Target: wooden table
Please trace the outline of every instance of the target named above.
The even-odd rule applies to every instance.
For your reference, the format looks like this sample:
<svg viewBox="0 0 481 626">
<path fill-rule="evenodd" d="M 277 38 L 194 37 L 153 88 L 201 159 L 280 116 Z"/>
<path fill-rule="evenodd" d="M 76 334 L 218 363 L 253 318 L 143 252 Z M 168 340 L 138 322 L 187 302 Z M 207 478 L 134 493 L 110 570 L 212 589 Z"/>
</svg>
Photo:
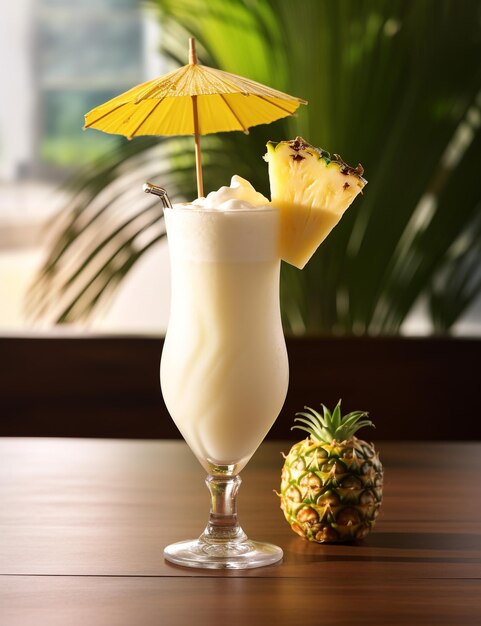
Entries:
<svg viewBox="0 0 481 626">
<path fill-rule="evenodd" d="M 481 443 L 382 443 L 378 445 L 386 470 L 385 499 L 376 529 L 362 545 L 318 545 L 305 542 L 292 533 L 283 518 L 274 489 L 278 487 L 281 464 L 280 451 L 290 447 L 287 442 L 265 442 L 244 471 L 239 504 L 242 527 L 252 538 L 269 540 L 281 546 L 286 556 L 280 565 L 244 571 L 191 570 L 167 564 L 161 555 L 165 544 L 200 534 L 207 517 L 208 495 L 203 483 L 203 471 L 183 442 L 7 438 L 0 441 L 0 622 L 2 626 L 141 625 L 295 625 L 444 625 L 479 624 L 481 620 Z"/>
</svg>

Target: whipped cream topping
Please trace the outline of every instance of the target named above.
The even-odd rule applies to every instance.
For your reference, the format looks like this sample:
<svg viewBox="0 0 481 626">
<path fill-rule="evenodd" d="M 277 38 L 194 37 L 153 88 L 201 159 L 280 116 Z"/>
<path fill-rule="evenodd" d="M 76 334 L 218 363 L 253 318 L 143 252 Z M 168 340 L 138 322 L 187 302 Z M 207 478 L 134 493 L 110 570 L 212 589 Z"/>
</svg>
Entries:
<svg viewBox="0 0 481 626">
<path fill-rule="evenodd" d="M 260 193 L 256 191 L 252 185 L 245 179 L 235 174 L 231 180 L 230 186 L 223 186 L 218 190 L 210 193 L 204 198 L 199 198 L 191 202 L 193 206 L 211 210 L 230 211 L 253 209 L 263 206 L 269 205 L 269 200 Z"/>
<path fill-rule="evenodd" d="M 278 261 L 277 243 L 278 213 L 264 196 L 256 191 L 248 181 L 234 174 L 229 187 L 225 186 L 203 198 L 199 198 L 191 203 L 180 204 L 164 209 L 171 258 L 180 257 L 185 261 L 208 262 L 243 262 Z"/>
</svg>

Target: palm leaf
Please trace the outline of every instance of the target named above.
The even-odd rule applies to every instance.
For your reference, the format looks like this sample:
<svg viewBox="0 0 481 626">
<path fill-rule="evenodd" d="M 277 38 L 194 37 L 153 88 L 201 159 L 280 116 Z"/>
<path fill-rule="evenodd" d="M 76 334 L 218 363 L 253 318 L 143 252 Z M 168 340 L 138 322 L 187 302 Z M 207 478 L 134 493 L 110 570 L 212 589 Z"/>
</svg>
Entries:
<svg viewBox="0 0 481 626">
<path fill-rule="evenodd" d="M 443 3 L 442 10 L 433 15 L 428 3 L 391 3 L 388 16 L 385 3 L 370 3 L 371 10 L 360 2 L 351 19 L 337 20 L 334 14 L 347 3 L 310 3 L 310 14 L 304 16 L 303 27 L 293 28 L 294 32 L 303 32 L 310 22 L 320 26 L 318 59 L 328 58 L 319 71 L 334 88 L 328 90 L 314 81 L 310 91 L 304 95 L 311 103 L 303 115 L 309 115 L 315 104 L 320 144 L 324 136 L 350 159 L 362 154 L 370 183 L 362 200 L 346 216 L 304 271 L 303 282 L 308 283 L 313 302 L 305 322 L 306 329 L 315 332 L 328 331 L 333 328 L 339 332 L 396 332 L 412 306 L 436 271 L 438 251 L 431 242 L 429 228 L 426 234 L 421 265 L 411 270 L 411 276 L 400 285 L 395 280 L 393 268 L 404 264 L 410 245 L 397 246 L 422 198 L 429 191 L 447 145 L 455 133 L 480 84 L 478 57 L 479 44 L 473 28 L 469 28 L 467 16 L 460 16 L 454 3 Z M 348 58 L 348 38 L 355 32 L 364 34 L 364 48 L 354 60 Z M 379 59 L 386 59 L 401 82 L 398 89 L 386 89 L 381 76 L 391 77 Z M 330 36 L 322 26 L 350 22 L 352 29 L 334 33 L 338 38 L 333 48 Z M 384 304 L 393 315 L 392 322 L 376 323 L 375 312 Z M 339 119 L 335 104 L 339 102 L 357 103 Z M 453 60 L 450 45 L 462 37 L 465 43 L 455 47 L 461 50 L 462 59 Z M 389 38 L 385 33 L 390 20 L 399 20 L 399 30 Z M 293 293 L 292 282 L 300 279 L 300 273 L 293 272 L 287 295 Z M 468 175 L 461 173 L 466 185 L 473 188 Z M 459 213 L 459 220 L 466 221 L 464 206 Z M 290 19 L 296 21 L 297 7 L 291 11 Z M 332 55 L 337 59 L 337 69 L 332 67 Z M 459 63 L 466 60 L 463 71 L 459 72 Z M 305 81 L 306 77 L 297 75 L 293 80 Z M 298 45 L 299 57 L 307 52 Z M 457 235 L 444 229 L 447 238 Z M 291 5 L 282 5 L 288 11 Z"/>
<path fill-rule="evenodd" d="M 49 229 L 52 240 L 50 251 L 29 291 L 27 310 L 33 316 L 65 322 L 88 317 L 102 299 L 102 292 L 111 292 L 152 243 L 164 237 L 163 218 L 159 203 L 140 191 L 147 177 L 166 179 L 171 167 L 171 160 L 177 159 L 177 170 L 169 177 L 175 190 L 178 176 L 183 176 L 183 170 L 192 171 L 193 157 L 182 163 L 185 139 L 172 142 L 171 149 L 159 152 L 159 147 L 149 141 L 137 151 L 121 149 L 114 153 L 105 165 L 98 163 L 98 169 L 91 178 L 80 177 L 71 183 L 71 200 L 57 222 L 50 224 Z"/>
</svg>

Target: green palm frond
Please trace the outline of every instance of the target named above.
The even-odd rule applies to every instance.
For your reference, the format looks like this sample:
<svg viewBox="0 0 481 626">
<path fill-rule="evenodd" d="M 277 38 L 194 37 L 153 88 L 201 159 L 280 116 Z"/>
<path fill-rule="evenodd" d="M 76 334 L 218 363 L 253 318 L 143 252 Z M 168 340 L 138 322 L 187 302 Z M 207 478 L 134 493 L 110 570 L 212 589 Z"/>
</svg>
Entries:
<svg viewBox="0 0 481 626">
<path fill-rule="evenodd" d="M 101 301 L 105 300 L 141 256 L 165 235 L 162 212 L 159 203 L 141 192 L 143 184 L 148 177 L 168 179 L 177 190 L 183 183 L 183 172 L 192 170 L 193 160 L 182 144 L 187 140 L 183 138 L 164 149 L 151 140 L 138 142 L 136 151 L 131 149 L 135 142 L 127 144 L 111 155 L 106 164 L 99 163 L 72 183 L 70 204 L 48 228 L 52 241 L 49 254 L 30 289 L 27 310 L 34 317 L 55 319 L 59 323 L 87 318 Z M 170 174 L 172 159 L 177 161 L 175 174 Z"/>
<path fill-rule="evenodd" d="M 463 11 L 455 0 L 342 0 L 305 0 L 295 3 L 290 0 L 151 0 L 159 10 L 163 31 L 162 50 L 176 64 L 185 64 L 187 36 L 197 37 L 200 62 L 252 78 L 310 101 L 298 115 L 251 129 L 249 137 L 235 132 L 203 137 L 204 179 L 207 192 L 227 183 L 234 172 L 248 179 L 260 191 L 268 196 L 267 168 L 262 160 L 266 142 L 302 135 L 311 143 L 341 154 L 349 162 L 363 162 L 369 184 L 363 197 L 358 199 L 303 271 L 284 265 L 281 278 L 282 314 L 288 333 L 397 333 L 416 302 L 427 297 L 435 329 L 447 332 L 480 294 L 480 226 L 476 220 L 481 200 L 477 177 L 481 155 L 481 42 L 479 19 L 481 0 L 471 0 Z M 168 188 L 171 197 L 192 199 L 195 194 L 192 138 L 148 139 L 125 143 L 104 162 L 78 176 L 71 201 L 55 223 L 56 235 L 50 254 L 34 286 L 29 304 L 32 312 L 67 322 L 90 314 L 114 289 L 140 256 L 163 236 L 162 215 L 137 189 L 149 178 Z"/>
<path fill-rule="evenodd" d="M 351 3 L 308 3 L 306 10 L 281 2 L 292 26 L 291 33 L 308 32 L 310 23 L 320 27 L 315 45 L 303 46 L 302 41 L 288 46 L 297 52 L 291 90 L 298 84 L 311 85 L 303 95 L 311 104 L 299 114 L 309 118 L 309 140 L 340 152 L 350 161 L 362 160 L 370 184 L 363 197 L 347 214 L 302 273 L 291 268 L 285 290 L 284 312 L 302 308 L 302 323 L 307 332 L 396 333 L 415 302 L 434 279 L 450 243 L 458 236 L 460 226 L 470 220 L 474 204 L 468 194 L 479 194 L 466 165 L 480 163 L 481 155 L 475 141 L 455 169 L 458 200 L 451 198 L 451 205 L 444 201 L 454 171 L 445 171 L 444 181 L 440 176 L 446 151 L 471 108 L 478 108 L 477 97 L 481 84 L 480 69 L 476 59 L 480 52 L 479 27 L 466 14 L 461 16 L 454 2 L 436 3 L 439 10 L 433 11 L 432 2 L 359 2 L 349 16 L 345 11 Z M 428 196 L 435 196 L 437 218 L 429 222 L 422 218 Z M 313 66 L 300 63 L 303 56 L 317 59 L 320 81 L 307 79 Z M 303 282 L 304 302 L 293 302 L 297 295 L 296 282 Z M 420 244 L 413 259 L 413 240 Z M 297 329 L 286 320 L 292 331 Z"/>
<path fill-rule="evenodd" d="M 481 202 L 476 206 L 476 214 L 474 219 L 455 241 L 447 252 L 445 263 L 429 291 L 429 305 L 434 327 L 437 332 L 443 332 L 454 325 L 462 313 L 475 301 L 481 290 Z"/>
</svg>

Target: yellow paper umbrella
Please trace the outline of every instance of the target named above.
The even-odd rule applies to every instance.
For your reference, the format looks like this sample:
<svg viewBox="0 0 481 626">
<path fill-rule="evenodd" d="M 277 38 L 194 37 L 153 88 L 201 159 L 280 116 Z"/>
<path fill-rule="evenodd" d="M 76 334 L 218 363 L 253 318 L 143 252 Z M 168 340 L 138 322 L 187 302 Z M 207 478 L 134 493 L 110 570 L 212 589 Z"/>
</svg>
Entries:
<svg viewBox="0 0 481 626">
<path fill-rule="evenodd" d="M 194 135 L 195 143 L 198 194 L 203 197 L 202 170 L 201 166 L 200 135 L 235 130 L 247 132 L 249 127 L 271 122 L 294 113 L 301 104 L 308 104 L 303 100 L 289 95 L 248 79 L 199 64 L 196 56 L 195 41 L 192 37 L 189 42 L 189 64 L 158 78 L 139 85 L 95 108 L 85 115 L 85 128 L 93 128 L 109 133 L 123 135 L 130 139 L 136 136 L 149 135 Z"/>
</svg>

